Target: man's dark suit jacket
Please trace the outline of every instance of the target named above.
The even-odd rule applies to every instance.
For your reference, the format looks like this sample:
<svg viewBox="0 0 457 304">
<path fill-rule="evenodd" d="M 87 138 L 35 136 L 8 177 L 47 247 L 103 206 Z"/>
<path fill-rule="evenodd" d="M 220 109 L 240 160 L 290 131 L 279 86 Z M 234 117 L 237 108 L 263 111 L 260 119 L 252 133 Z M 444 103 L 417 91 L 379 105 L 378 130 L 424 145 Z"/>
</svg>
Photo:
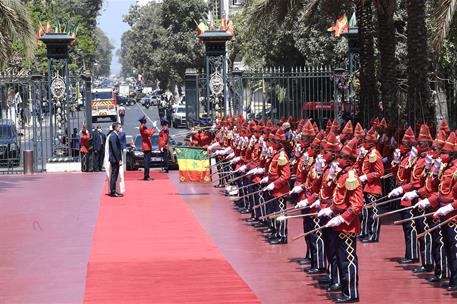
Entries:
<svg viewBox="0 0 457 304">
<path fill-rule="evenodd" d="M 114 132 L 112 132 L 110 137 L 109 140 L 109 161 L 112 163 L 119 163 L 122 159 L 121 150 L 121 144 L 118 135 Z"/>
</svg>

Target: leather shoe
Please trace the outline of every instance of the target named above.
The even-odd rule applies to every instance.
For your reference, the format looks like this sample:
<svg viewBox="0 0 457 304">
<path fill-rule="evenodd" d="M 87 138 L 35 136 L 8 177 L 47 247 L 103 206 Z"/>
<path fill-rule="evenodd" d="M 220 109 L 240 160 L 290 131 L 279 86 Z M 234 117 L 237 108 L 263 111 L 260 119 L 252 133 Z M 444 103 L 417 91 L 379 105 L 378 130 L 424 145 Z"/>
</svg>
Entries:
<svg viewBox="0 0 457 304">
<path fill-rule="evenodd" d="M 325 277 L 321 279 L 318 280 L 318 283 L 322 285 L 329 284 L 331 283 L 331 281 L 330 277 L 326 276 L 328 277 Z"/>
<path fill-rule="evenodd" d="M 241 210 L 240 211 L 241 214 L 247 214 L 252 212 L 248 209 L 243 209 Z"/>
<path fill-rule="evenodd" d="M 269 240 L 269 243 L 272 245 L 283 244 L 287 244 L 287 238 L 274 238 L 276 239 Z"/>
<path fill-rule="evenodd" d="M 142 179 L 145 181 L 149 181 L 153 180 L 149 177 Z"/>
<path fill-rule="evenodd" d="M 270 233 L 274 232 L 274 229 L 270 228 L 266 228 L 260 231 L 263 233 Z"/>
<path fill-rule="evenodd" d="M 363 243 L 374 243 L 379 241 L 377 240 L 373 237 L 367 237 L 369 238 L 365 238 L 360 241 Z"/>
<path fill-rule="evenodd" d="M 111 193 L 110 196 L 113 197 L 122 197 L 125 195 L 116 192 L 115 193 Z"/>
<path fill-rule="evenodd" d="M 302 259 L 298 261 L 297 260 L 298 264 L 302 265 L 306 265 L 311 264 L 311 260 L 308 258 L 304 258 Z"/>
<path fill-rule="evenodd" d="M 339 284 L 335 284 L 337 283 L 329 285 L 328 289 L 327 287 L 327 292 L 341 291 L 341 285 Z"/>
<path fill-rule="evenodd" d="M 252 225 L 254 228 L 258 228 L 266 226 L 265 225 L 265 224 L 261 222 L 257 222 Z"/>
<path fill-rule="evenodd" d="M 442 278 L 441 276 L 437 276 L 436 275 L 432 276 L 425 279 L 429 282 L 439 282 L 443 279 Z"/>
<path fill-rule="evenodd" d="M 429 265 L 425 265 L 427 266 L 421 266 L 413 269 L 413 272 L 416 273 L 432 272 L 433 270 L 433 266 Z"/>
<path fill-rule="evenodd" d="M 273 239 L 279 238 L 279 236 L 277 234 L 273 233 L 264 237 L 269 241 Z"/>
<path fill-rule="evenodd" d="M 457 291 L 457 285 L 449 285 L 447 289 L 449 291 Z"/>
<path fill-rule="evenodd" d="M 338 303 L 354 303 L 359 302 L 359 298 L 351 298 L 351 297 L 346 295 L 342 295 L 342 296 L 336 298 L 335 302 Z"/>
<path fill-rule="evenodd" d="M 257 222 L 257 219 L 254 217 L 252 217 L 245 220 L 245 221 L 249 223 L 256 222 Z"/>
<path fill-rule="evenodd" d="M 401 264 L 406 264 L 417 263 L 418 261 L 418 259 L 411 259 L 407 258 L 403 258 L 399 260 L 398 263 Z"/>
<path fill-rule="evenodd" d="M 303 271 L 308 274 L 316 274 L 323 273 L 327 270 L 323 269 L 314 268 L 310 268 Z"/>
</svg>

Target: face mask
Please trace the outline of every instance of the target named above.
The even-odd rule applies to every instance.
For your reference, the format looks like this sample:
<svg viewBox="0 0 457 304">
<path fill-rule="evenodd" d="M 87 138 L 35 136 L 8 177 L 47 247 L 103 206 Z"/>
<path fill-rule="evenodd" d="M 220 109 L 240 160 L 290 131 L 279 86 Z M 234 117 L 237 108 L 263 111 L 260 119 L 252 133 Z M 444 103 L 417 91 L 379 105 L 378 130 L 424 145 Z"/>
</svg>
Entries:
<svg viewBox="0 0 457 304">
<path fill-rule="evenodd" d="M 338 167 L 342 169 L 343 169 L 349 165 L 349 163 L 347 159 L 344 159 L 340 158 L 336 160 L 338 164 Z"/>
<path fill-rule="evenodd" d="M 410 151 L 410 147 L 406 146 L 402 144 L 400 146 L 400 151 L 403 156 Z"/>
<path fill-rule="evenodd" d="M 327 152 L 323 154 L 323 158 L 326 162 L 327 164 L 331 162 L 332 161 L 334 157 L 332 153 L 328 152 Z"/>
<path fill-rule="evenodd" d="M 418 153 L 419 155 L 427 151 L 428 149 L 428 147 L 421 147 L 419 144 L 417 147 Z"/>
<path fill-rule="evenodd" d="M 317 153 L 316 154 L 316 150 L 315 150 L 311 147 L 309 147 L 307 152 L 308 152 L 309 157 L 311 157 L 315 158 Z"/>
<path fill-rule="evenodd" d="M 438 151 L 432 151 L 434 150 L 430 151 L 430 153 L 431 157 L 435 159 L 438 158 L 439 154 L 440 155 Z"/>
<path fill-rule="evenodd" d="M 445 153 L 444 153 L 440 155 L 440 157 L 442 161 L 442 163 L 448 163 L 450 160 L 449 154 Z"/>
</svg>

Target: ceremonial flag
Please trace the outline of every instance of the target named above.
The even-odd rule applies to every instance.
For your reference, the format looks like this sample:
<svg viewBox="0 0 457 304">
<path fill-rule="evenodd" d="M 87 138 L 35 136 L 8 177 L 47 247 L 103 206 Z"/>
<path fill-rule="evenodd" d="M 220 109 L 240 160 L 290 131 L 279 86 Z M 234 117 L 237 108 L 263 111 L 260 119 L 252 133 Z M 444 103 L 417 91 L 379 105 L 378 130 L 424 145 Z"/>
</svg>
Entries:
<svg viewBox="0 0 457 304">
<path fill-rule="evenodd" d="M 208 30 L 208 26 L 202 21 L 201 20 L 197 27 L 197 34 L 200 35 L 204 33 Z"/>
<path fill-rule="evenodd" d="M 180 182 L 206 183 L 211 181 L 210 176 L 210 163 L 208 154 L 207 149 L 203 148 L 195 147 L 176 147 L 175 150 L 177 156 L 179 169 L 179 176 Z"/>
<path fill-rule="evenodd" d="M 347 32 L 349 29 L 349 27 L 346 15 L 342 15 L 336 22 L 335 25 L 331 26 L 327 31 L 334 31 L 335 33 L 335 37 L 340 37 L 342 33 Z"/>
</svg>

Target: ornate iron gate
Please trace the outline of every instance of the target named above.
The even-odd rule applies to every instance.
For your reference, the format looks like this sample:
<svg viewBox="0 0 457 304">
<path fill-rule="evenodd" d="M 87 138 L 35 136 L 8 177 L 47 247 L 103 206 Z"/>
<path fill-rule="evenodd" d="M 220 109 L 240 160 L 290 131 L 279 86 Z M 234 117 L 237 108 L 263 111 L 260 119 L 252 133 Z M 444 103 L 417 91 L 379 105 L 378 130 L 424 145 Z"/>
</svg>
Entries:
<svg viewBox="0 0 457 304">
<path fill-rule="evenodd" d="M 351 102 L 347 73 L 342 73 L 329 67 L 320 67 L 316 68 L 308 67 L 299 67 L 287 71 L 282 68 L 273 68 L 250 71 L 235 71 L 228 75 L 227 93 L 229 105 L 228 115 L 236 115 L 241 113 L 246 117 L 252 119 L 277 119 L 290 116 L 298 118 L 311 118 L 323 127 L 328 119 L 349 119 L 355 117 L 357 109 Z M 207 115 L 209 107 L 212 118 L 217 116 L 217 108 L 212 107 L 212 101 L 208 99 L 206 89 L 207 80 L 205 74 L 190 69 L 186 75 L 186 97 L 188 120 L 189 124 Z"/>
<path fill-rule="evenodd" d="M 23 173 L 23 150 L 33 150 L 34 172 L 40 172 L 45 171 L 47 162 L 58 160 L 73 161 L 79 161 L 79 132 L 82 126 L 87 121 L 84 110 L 86 102 L 85 87 L 90 88 L 90 82 L 84 80 L 78 76 L 69 77 L 69 83 L 67 87 L 64 77 L 54 73 L 50 84 L 46 78 L 40 75 L 33 75 L 26 77 L 16 77 L 12 75 L 0 74 L 0 173 Z"/>
</svg>

